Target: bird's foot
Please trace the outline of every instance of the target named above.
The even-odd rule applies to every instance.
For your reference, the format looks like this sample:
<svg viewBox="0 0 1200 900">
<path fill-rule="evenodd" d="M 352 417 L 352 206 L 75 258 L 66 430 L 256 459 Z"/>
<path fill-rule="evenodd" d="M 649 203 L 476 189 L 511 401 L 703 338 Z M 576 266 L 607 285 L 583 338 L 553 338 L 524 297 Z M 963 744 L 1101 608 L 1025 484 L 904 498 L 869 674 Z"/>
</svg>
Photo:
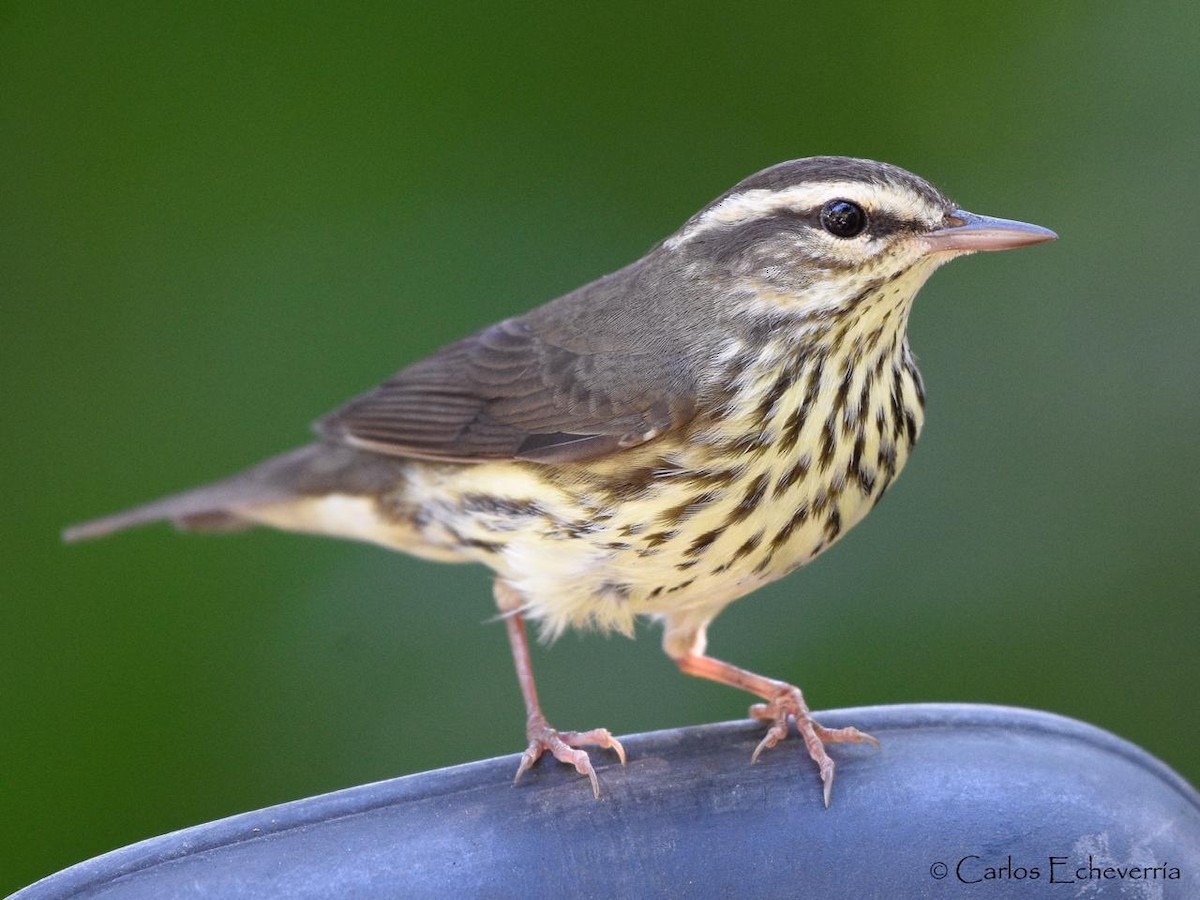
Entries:
<svg viewBox="0 0 1200 900">
<path fill-rule="evenodd" d="M 530 716 L 527 726 L 527 734 L 530 744 L 523 754 L 513 784 L 517 784 L 525 772 L 548 750 L 560 762 L 573 765 L 579 773 L 589 778 L 595 798 L 600 798 L 599 783 L 588 754 L 576 747 L 591 745 L 614 750 L 622 763 L 626 762 L 625 752 L 621 744 L 607 729 L 599 728 L 584 732 L 560 732 L 551 727 L 542 715 Z"/>
<path fill-rule="evenodd" d="M 776 696 L 765 703 L 756 704 L 750 707 L 749 713 L 754 718 L 772 722 L 766 734 L 752 754 L 751 763 L 756 762 L 761 752 L 774 746 L 788 735 L 789 719 L 794 720 L 796 728 L 803 739 L 810 756 L 817 765 L 824 788 L 823 795 L 825 806 L 829 807 L 836 765 L 826 752 L 825 743 L 869 743 L 878 748 L 880 743 L 873 737 L 853 727 L 830 729 L 822 726 L 813 720 L 800 690 L 792 685 L 785 685 Z"/>
</svg>

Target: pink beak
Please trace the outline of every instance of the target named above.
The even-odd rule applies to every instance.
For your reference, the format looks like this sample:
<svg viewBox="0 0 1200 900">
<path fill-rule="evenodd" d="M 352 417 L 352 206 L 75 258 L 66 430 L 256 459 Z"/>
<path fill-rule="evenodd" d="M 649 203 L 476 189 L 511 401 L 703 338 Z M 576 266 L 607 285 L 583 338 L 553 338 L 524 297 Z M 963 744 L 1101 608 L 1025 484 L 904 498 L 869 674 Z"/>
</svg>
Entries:
<svg viewBox="0 0 1200 900">
<path fill-rule="evenodd" d="M 978 215 L 960 209 L 947 216 L 945 226 L 926 234 L 923 238 L 930 252 L 942 252 L 963 253 L 979 251 L 993 251 L 1011 249 L 1057 239 L 1057 234 L 1049 229 L 1026 223 L 998 218 Z"/>
</svg>

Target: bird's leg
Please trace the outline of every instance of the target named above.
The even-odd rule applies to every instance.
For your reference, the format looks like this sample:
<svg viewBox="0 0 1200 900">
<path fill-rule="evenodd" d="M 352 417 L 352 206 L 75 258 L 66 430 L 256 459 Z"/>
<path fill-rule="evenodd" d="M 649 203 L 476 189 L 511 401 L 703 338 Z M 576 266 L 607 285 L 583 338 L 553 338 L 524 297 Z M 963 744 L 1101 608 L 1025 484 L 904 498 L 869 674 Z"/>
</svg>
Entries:
<svg viewBox="0 0 1200 900">
<path fill-rule="evenodd" d="M 525 772 L 548 750 L 557 760 L 574 766 L 577 771 L 589 778 L 595 798 L 599 799 L 600 793 L 598 780 L 587 753 L 577 748 L 588 744 L 615 750 L 622 764 L 626 763 L 626 755 L 621 744 L 607 729 L 599 728 L 584 732 L 560 732 L 550 726 L 541 710 L 537 695 L 524 619 L 520 611 L 522 598 L 516 590 L 498 578 L 495 583 L 495 596 L 506 627 L 518 680 L 526 708 L 528 747 L 524 752 L 514 780 L 514 785 L 518 783 Z"/>
<path fill-rule="evenodd" d="M 763 750 L 773 747 L 788 734 L 790 717 L 803 739 L 810 756 L 818 766 L 823 788 L 824 806 L 829 807 L 836 765 L 826 751 L 824 744 L 842 742 L 879 744 L 875 738 L 853 727 L 825 728 L 812 719 L 809 709 L 799 688 L 785 682 L 759 675 L 704 654 L 704 633 L 701 629 L 685 642 L 668 635 L 665 647 L 683 673 L 739 688 L 762 698 L 767 702 L 751 705 L 749 713 L 752 717 L 772 723 L 752 754 L 751 763 L 755 762 Z"/>
</svg>

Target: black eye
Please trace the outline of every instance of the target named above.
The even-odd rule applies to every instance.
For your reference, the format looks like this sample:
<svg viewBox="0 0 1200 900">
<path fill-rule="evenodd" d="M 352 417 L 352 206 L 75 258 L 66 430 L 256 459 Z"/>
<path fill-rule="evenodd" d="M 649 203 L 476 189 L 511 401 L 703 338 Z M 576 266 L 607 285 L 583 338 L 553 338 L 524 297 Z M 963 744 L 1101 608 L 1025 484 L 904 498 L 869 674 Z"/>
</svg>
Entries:
<svg viewBox="0 0 1200 900">
<path fill-rule="evenodd" d="M 846 200 L 834 200 L 826 203 L 822 208 L 820 215 L 820 221 L 825 230 L 836 237 L 845 238 L 852 238 L 862 233 L 866 227 L 867 217 L 861 206 Z"/>
</svg>

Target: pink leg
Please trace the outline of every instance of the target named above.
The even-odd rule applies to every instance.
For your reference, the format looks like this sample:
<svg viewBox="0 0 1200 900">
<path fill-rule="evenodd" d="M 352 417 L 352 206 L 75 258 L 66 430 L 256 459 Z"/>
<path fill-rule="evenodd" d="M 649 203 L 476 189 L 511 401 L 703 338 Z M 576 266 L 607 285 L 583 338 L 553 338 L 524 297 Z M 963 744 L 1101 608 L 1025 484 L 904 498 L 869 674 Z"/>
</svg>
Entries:
<svg viewBox="0 0 1200 900">
<path fill-rule="evenodd" d="M 600 793 L 598 780 L 587 753 L 577 747 L 591 745 L 613 749 L 623 765 L 627 758 L 622 746 L 607 729 L 599 728 L 584 732 L 559 732 L 549 725 L 539 706 L 523 615 L 518 612 L 521 599 L 514 589 L 497 579 L 495 585 L 496 599 L 503 613 L 517 675 L 527 713 L 527 735 L 529 744 L 523 755 L 514 780 L 514 785 L 519 782 L 523 774 L 547 751 L 560 761 L 574 766 L 577 771 L 589 778 L 595 798 L 599 799 Z"/>
<path fill-rule="evenodd" d="M 790 716 L 794 721 L 811 758 L 817 763 L 824 788 L 824 800 L 826 808 L 830 804 L 835 765 L 825 750 L 825 743 L 851 742 L 856 743 L 868 742 L 878 747 L 878 740 L 854 727 L 827 729 L 813 720 L 799 688 L 784 682 L 758 675 L 701 653 L 688 652 L 674 659 L 683 673 L 743 689 L 762 698 L 767 702 L 751 706 L 749 714 L 755 718 L 772 722 L 766 734 L 750 758 L 753 765 L 763 750 L 773 747 L 788 734 Z"/>
</svg>

